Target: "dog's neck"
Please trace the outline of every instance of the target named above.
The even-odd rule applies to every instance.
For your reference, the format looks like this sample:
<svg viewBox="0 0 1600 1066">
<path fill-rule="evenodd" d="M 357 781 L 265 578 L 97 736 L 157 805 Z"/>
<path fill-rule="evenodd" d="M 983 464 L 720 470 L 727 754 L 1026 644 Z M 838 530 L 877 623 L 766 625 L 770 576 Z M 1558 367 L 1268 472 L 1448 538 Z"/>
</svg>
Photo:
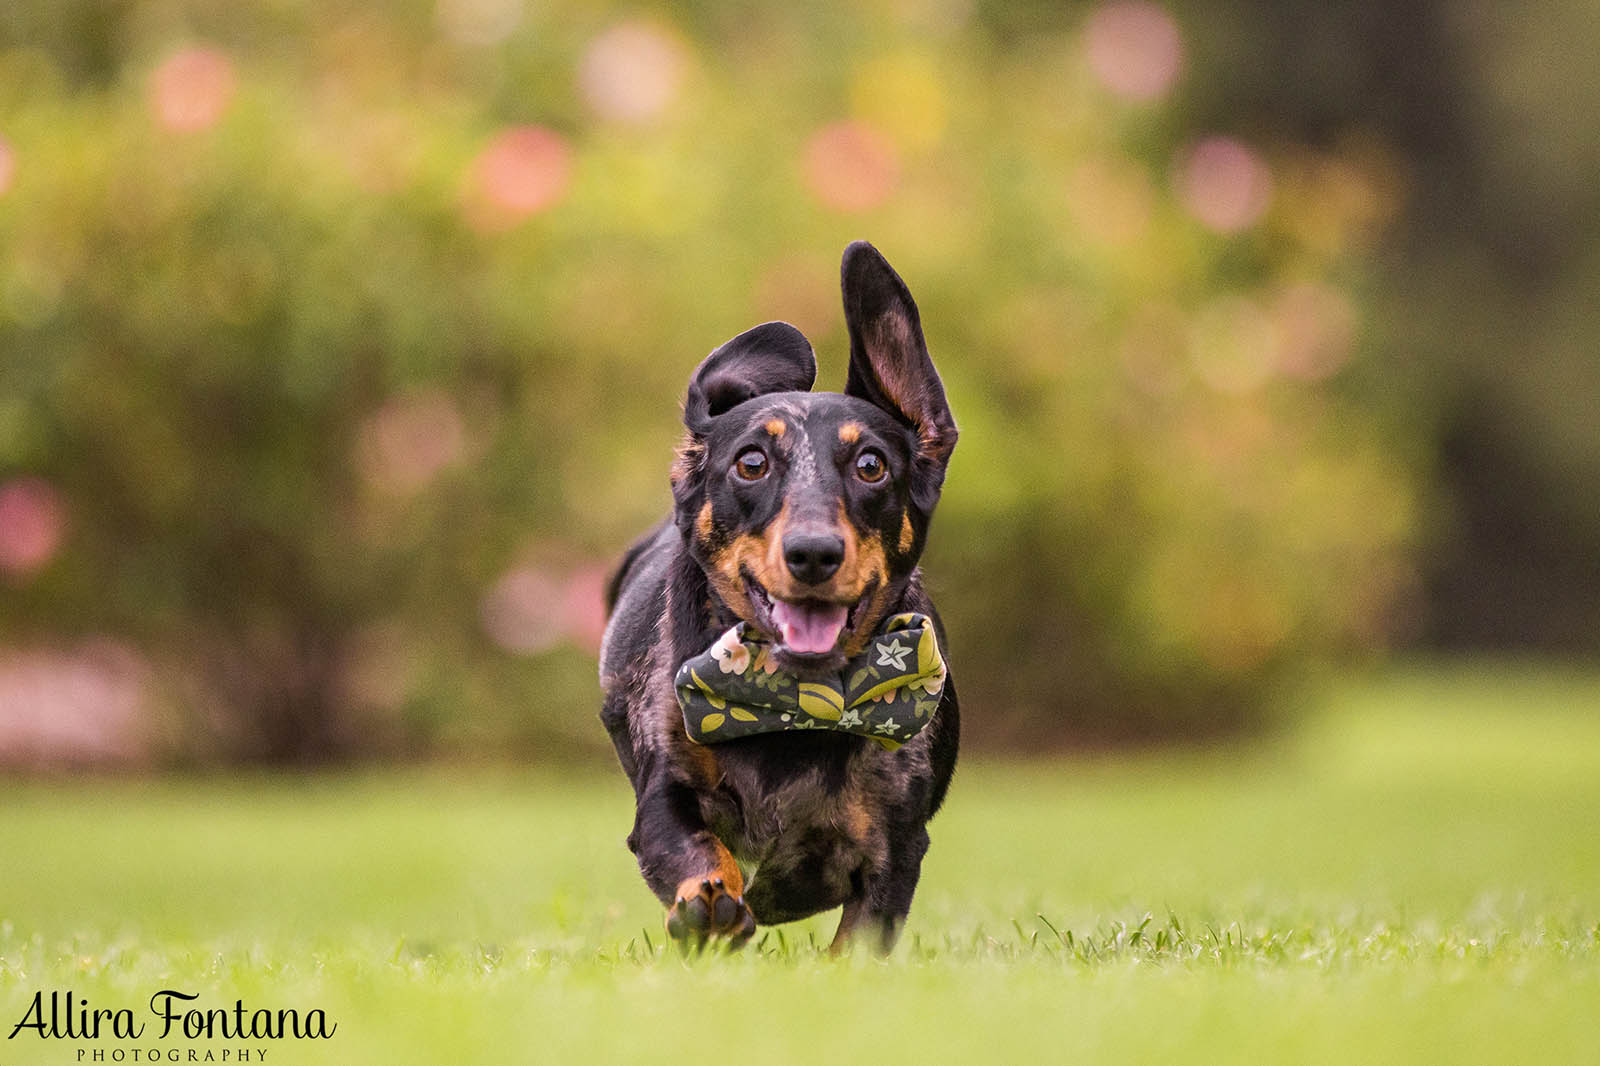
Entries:
<svg viewBox="0 0 1600 1066">
<path fill-rule="evenodd" d="M 711 606 L 716 601 L 704 572 L 692 557 L 686 544 L 675 555 L 666 590 L 669 633 L 662 634 L 669 639 L 673 650 L 672 661 L 675 668 L 686 657 L 704 648 L 719 633 Z"/>
</svg>

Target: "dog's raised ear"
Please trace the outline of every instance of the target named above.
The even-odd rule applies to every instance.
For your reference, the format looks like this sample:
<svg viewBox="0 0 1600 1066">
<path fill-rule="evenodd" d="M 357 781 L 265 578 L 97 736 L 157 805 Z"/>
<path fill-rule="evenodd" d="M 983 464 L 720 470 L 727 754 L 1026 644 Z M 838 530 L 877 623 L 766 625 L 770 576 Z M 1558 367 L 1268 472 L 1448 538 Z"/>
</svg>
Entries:
<svg viewBox="0 0 1600 1066">
<path fill-rule="evenodd" d="M 868 401 L 899 419 L 914 431 L 918 442 L 912 499 L 925 512 L 930 512 L 937 501 L 946 466 L 957 440 L 957 431 L 941 382 L 927 350 L 916 305 L 902 279 L 871 244 L 857 240 L 845 250 L 841 269 L 844 310 L 850 338 L 850 353 L 845 393 Z"/>
<path fill-rule="evenodd" d="M 691 433 L 701 437 L 708 433 L 715 418 L 743 401 L 763 394 L 786 391 L 809 391 L 816 377 L 816 363 L 812 346 L 798 329 L 784 322 L 767 322 L 740 334 L 711 352 L 691 376 L 685 403 L 684 422 Z"/>
</svg>

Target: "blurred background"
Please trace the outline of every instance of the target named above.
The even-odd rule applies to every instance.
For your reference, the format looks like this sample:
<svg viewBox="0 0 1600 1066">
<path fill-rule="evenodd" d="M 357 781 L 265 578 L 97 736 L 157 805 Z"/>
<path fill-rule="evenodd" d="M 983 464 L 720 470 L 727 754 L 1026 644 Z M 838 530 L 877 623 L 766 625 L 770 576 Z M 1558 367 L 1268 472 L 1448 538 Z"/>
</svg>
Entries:
<svg viewBox="0 0 1600 1066">
<path fill-rule="evenodd" d="M 0 10 L 0 766 L 167 766 L 445 756 L 565 759 L 604 756 L 595 673 L 604 574 L 629 540 L 668 509 L 667 470 L 687 374 L 719 342 L 766 318 L 795 322 L 819 349 L 821 388 L 842 386 L 846 345 L 837 292 L 838 255 L 851 238 L 872 239 L 911 285 L 962 430 L 926 560 L 961 678 L 969 751 L 1194 742 L 1277 727 L 1296 714 L 1298 684 L 1398 653 L 1596 658 L 1600 650 L 1600 130 L 1599 7 L 1582 3 L 1356 2 L 905 0 L 807 4 L 614 4 L 531 0 L 253 0 L 9 0 Z"/>
</svg>

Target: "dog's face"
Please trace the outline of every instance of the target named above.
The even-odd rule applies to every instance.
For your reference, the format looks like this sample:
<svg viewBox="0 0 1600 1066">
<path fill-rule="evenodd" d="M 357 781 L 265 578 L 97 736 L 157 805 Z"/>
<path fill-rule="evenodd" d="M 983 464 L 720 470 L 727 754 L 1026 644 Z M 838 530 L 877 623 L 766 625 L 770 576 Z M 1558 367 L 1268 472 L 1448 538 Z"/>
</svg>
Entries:
<svg viewBox="0 0 1600 1066">
<path fill-rule="evenodd" d="M 811 346 L 797 330 L 783 323 L 767 323 L 738 336 L 712 353 L 691 377 L 685 412 L 688 433 L 672 472 L 677 521 L 715 596 L 734 614 L 771 639 L 778 666 L 801 674 L 838 670 L 865 645 L 905 586 L 917 564 L 957 434 L 942 385 L 927 353 L 915 305 L 901 280 L 872 246 L 857 242 L 846 251 L 842 270 L 845 312 L 852 345 L 845 393 L 810 393 L 816 366 Z"/>
</svg>

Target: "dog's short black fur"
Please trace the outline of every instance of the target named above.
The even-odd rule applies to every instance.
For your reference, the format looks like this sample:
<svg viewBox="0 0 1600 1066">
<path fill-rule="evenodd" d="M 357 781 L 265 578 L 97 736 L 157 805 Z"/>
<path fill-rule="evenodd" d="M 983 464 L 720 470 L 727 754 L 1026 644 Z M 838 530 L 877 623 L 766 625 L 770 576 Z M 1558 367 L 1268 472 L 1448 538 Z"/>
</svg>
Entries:
<svg viewBox="0 0 1600 1066">
<path fill-rule="evenodd" d="M 851 347 L 845 392 L 811 393 L 816 361 L 807 339 L 786 323 L 766 323 L 734 338 L 706 357 L 690 379 L 684 416 L 687 431 L 671 473 L 675 512 L 629 549 L 607 591 L 610 617 L 601 653 L 604 722 L 636 794 L 638 815 L 628 841 L 647 883 L 667 908 L 668 931 L 693 941 L 716 935 L 741 944 L 760 923 L 786 922 L 843 905 L 836 949 L 864 928 L 880 951 L 890 949 L 910 906 L 928 840 L 925 825 L 943 801 L 956 761 L 959 725 L 954 679 L 947 679 L 938 708 L 926 729 L 892 753 L 859 736 L 834 732 L 781 732 L 702 746 L 688 739 L 673 688 L 675 670 L 740 619 L 773 639 L 777 664 L 802 677 L 841 669 L 892 612 L 917 611 L 933 617 L 942 652 L 945 633 L 921 584 L 918 563 L 957 434 L 943 388 L 926 349 L 916 306 L 902 280 L 871 245 L 857 241 L 843 255 L 842 287 Z M 849 613 L 832 651 L 803 654 L 784 645 L 772 618 L 773 602 L 848 605 Z"/>
</svg>

